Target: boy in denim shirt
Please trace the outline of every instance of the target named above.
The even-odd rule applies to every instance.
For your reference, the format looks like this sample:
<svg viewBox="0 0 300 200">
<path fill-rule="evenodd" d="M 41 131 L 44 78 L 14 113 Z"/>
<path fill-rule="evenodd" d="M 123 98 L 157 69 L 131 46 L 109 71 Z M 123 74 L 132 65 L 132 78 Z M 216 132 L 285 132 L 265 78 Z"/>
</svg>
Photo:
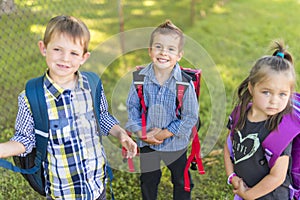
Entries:
<svg viewBox="0 0 300 200">
<path fill-rule="evenodd" d="M 152 62 L 138 73 L 145 76 L 143 90 L 144 97 L 147 108 L 147 128 L 146 138 L 142 138 L 142 125 L 140 104 L 138 95 L 134 85 L 132 83 L 127 101 L 128 121 L 126 125 L 126 129 L 137 134 L 138 138 L 137 144 L 140 148 L 140 162 L 141 174 L 140 179 L 142 194 L 144 200 L 153 200 L 157 199 L 157 191 L 161 176 L 160 163 L 162 159 L 171 172 L 173 187 L 173 199 L 182 200 L 187 200 L 191 199 L 191 193 L 184 190 L 184 169 L 186 165 L 187 157 L 186 152 L 190 139 L 192 127 L 196 124 L 198 117 L 198 104 L 192 81 L 183 96 L 183 102 L 180 119 L 176 115 L 176 81 L 182 81 L 182 75 L 180 67 L 177 62 L 182 58 L 183 54 L 184 37 L 182 31 L 168 20 L 159 26 L 152 32 L 150 42 L 149 52 Z"/>
</svg>

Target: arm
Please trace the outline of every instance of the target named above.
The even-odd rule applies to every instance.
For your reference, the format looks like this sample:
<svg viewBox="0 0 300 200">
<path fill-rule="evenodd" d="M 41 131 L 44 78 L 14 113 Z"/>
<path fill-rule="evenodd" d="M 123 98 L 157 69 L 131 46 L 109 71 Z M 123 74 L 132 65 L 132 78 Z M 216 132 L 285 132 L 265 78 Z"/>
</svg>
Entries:
<svg viewBox="0 0 300 200">
<path fill-rule="evenodd" d="M 119 125 L 115 125 L 111 128 L 110 133 L 110 134 L 114 136 L 119 139 L 120 143 L 127 149 L 127 158 L 131 158 L 135 156 L 137 152 L 137 144 L 129 137 L 124 129 L 122 129 Z"/>
<path fill-rule="evenodd" d="M 241 187 L 236 190 L 234 190 L 234 193 L 238 194 L 238 195 L 247 200 L 248 199 L 256 199 L 265 195 L 271 192 L 278 187 L 283 183 L 286 177 L 287 172 L 289 163 L 289 156 L 285 155 L 283 155 L 278 158 L 275 164 L 271 169 L 269 174 L 266 176 L 258 183 L 253 187 L 251 188 L 244 187 L 244 185 L 240 179 L 240 183 Z"/>
<path fill-rule="evenodd" d="M 24 156 L 31 152 L 33 147 L 35 146 L 34 124 L 32 115 L 29 106 L 29 104 L 24 92 L 23 92 L 19 95 L 18 100 L 18 111 L 16 119 L 15 130 L 15 134 L 10 140 L 10 141 L 0 144 L 0 157 L 5 157 L 19 155 Z M 5 152 L 2 151 L 5 150 Z"/>
<path fill-rule="evenodd" d="M 23 144 L 19 142 L 13 141 L 7 141 L 9 142 L 1 143 L 0 144 L 0 158 L 6 158 L 11 156 L 15 156 L 21 154 L 25 152 L 25 148 Z"/>
<path fill-rule="evenodd" d="M 234 174 L 234 169 L 232 161 L 230 157 L 230 154 L 227 143 L 227 138 L 224 145 L 223 155 L 224 153 L 224 164 L 227 177 L 229 177 L 233 172 Z M 239 188 L 240 181 L 239 183 L 240 178 L 238 176 L 234 176 L 231 181 L 233 188 L 237 189 L 238 188 Z M 228 137 L 229 137 L 230 132 L 229 130 Z"/>
</svg>

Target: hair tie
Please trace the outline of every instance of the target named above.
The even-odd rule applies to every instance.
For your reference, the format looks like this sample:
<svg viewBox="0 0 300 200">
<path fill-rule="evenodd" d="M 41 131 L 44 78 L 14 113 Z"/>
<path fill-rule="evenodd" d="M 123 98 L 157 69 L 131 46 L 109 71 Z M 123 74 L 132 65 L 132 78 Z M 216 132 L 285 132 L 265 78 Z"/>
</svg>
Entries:
<svg viewBox="0 0 300 200">
<path fill-rule="evenodd" d="M 284 58 L 284 53 L 280 52 L 277 52 L 276 56 L 283 58 Z"/>
</svg>

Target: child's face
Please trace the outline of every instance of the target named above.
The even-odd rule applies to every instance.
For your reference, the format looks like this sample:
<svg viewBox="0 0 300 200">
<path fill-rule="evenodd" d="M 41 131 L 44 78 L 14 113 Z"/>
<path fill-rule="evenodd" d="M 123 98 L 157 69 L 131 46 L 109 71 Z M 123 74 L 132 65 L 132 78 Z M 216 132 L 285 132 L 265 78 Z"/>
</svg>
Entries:
<svg viewBox="0 0 300 200">
<path fill-rule="evenodd" d="M 180 60 L 184 52 L 180 52 L 179 49 L 180 38 L 176 35 L 175 34 L 167 35 L 157 33 L 157 34 L 154 35 L 153 42 L 152 46 L 149 49 L 149 55 L 151 58 L 155 68 L 163 70 L 166 69 L 172 69 L 176 63 Z"/>
<path fill-rule="evenodd" d="M 49 69 L 49 73 L 50 77 L 54 80 L 59 79 L 65 79 L 68 77 L 74 77 L 74 73 L 78 71 L 79 67 L 86 61 L 90 54 L 88 53 L 83 54 L 83 47 L 78 40 L 74 43 L 73 38 L 65 34 L 55 34 L 46 47 L 42 41 L 39 42 L 39 47 L 41 52 L 46 58 L 46 62 Z"/>
<path fill-rule="evenodd" d="M 248 88 L 252 96 L 252 102 L 253 104 L 251 108 L 254 115 L 258 118 L 263 120 L 270 116 L 274 115 L 284 110 L 288 104 L 291 93 L 291 87 L 290 78 L 283 73 L 279 72 L 272 72 L 267 79 L 261 82 L 257 83 L 254 87 L 249 84 Z"/>
</svg>

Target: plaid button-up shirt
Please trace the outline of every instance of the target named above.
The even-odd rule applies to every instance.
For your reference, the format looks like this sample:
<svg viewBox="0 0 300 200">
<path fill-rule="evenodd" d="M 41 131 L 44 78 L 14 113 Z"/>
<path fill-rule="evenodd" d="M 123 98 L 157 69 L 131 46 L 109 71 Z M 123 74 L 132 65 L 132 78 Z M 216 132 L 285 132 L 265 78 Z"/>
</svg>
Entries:
<svg viewBox="0 0 300 200">
<path fill-rule="evenodd" d="M 49 136 L 47 151 L 47 159 L 44 163 L 46 186 L 45 190 L 48 196 L 52 198 L 65 199 L 95 199 L 103 192 L 106 180 L 105 169 L 105 164 L 106 160 L 103 147 L 100 142 L 100 135 L 108 135 L 109 130 L 118 122 L 114 117 L 109 114 L 106 98 L 103 89 L 100 102 L 100 129 L 101 133 L 98 133 L 96 121 L 93 110 L 93 104 L 89 84 L 86 77 L 78 73 L 78 86 L 73 90 L 65 90 L 54 83 L 46 73 L 44 83 L 44 87 L 50 125 Z M 34 124 L 29 104 L 24 92 L 22 92 L 18 99 L 19 109 L 16 120 L 16 131 L 15 135 L 11 140 L 21 142 L 25 147 L 26 151 L 23 156 L 30 152 L 35 145 Z"/>
</svg>

